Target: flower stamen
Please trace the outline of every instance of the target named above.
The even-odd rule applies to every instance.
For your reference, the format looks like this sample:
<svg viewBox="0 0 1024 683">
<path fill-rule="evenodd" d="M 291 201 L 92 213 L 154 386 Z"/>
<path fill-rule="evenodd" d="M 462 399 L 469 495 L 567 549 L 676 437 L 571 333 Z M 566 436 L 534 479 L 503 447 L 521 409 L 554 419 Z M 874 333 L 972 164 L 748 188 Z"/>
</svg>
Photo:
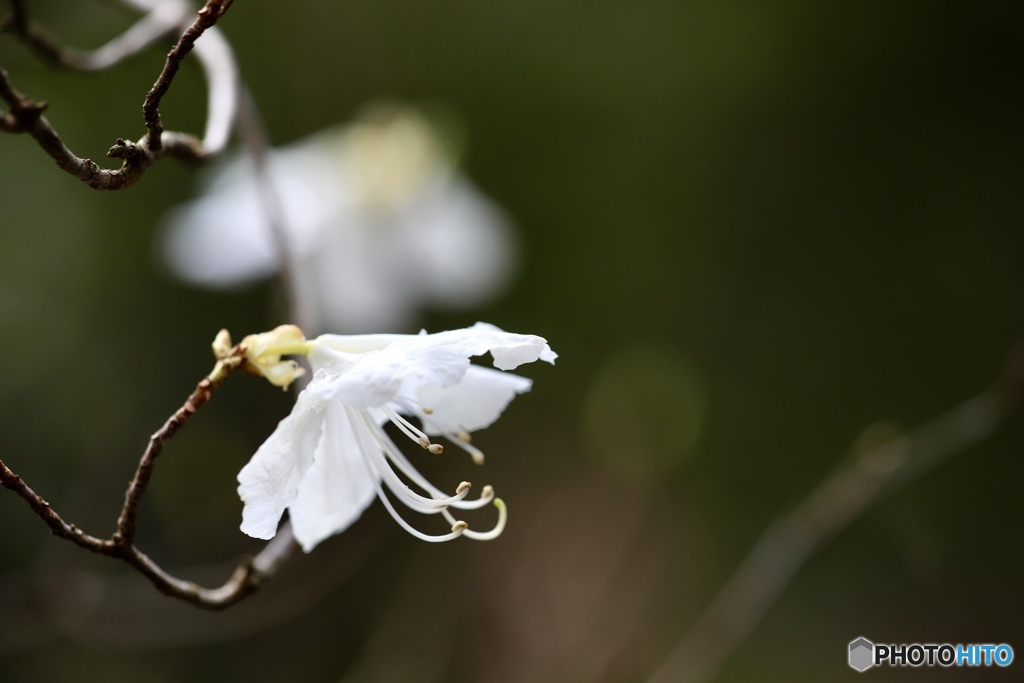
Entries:
<svg viewBox="0 0 1024 683">
<path fill-rule="evenodd" d="M 434 412 L 433 408 L 425 405 L 417 400 L 404 395 L 399 395 L 394 398 L 395 403 L 412 414 L 417 413 L 414 408 L 418 408 L 424 415 L 432 415 Z"/>
<path fill-rule="evenodd" d="M 480 498 L 474 501 L 456 500 L 449 498 L 440 490 L 431 484 L 405 457 L 386 433 L 382 429 L 374 436 L 379 436 L 385 454 L 398 470 L 438 501 L 445 500 L 452 507 L 463 510 L 478 509 L 490 503 L 494 497 L 494 488 L 490 485 L 485 485 L 482 490 Z"/>
<path fill-rule="evenodd" d="M 463 501 L 471 487 L 470 482 L 463 481 L 459 485 L 454 496 L 447 497 L 423 477 L 400 452 L 392 440 L 365 412 L 353 415 L 357 440 L 361 442 L 364 463 L 369 471 L 377 475 L 374 480 L 378 496 L 391 515 L 406 531 L 420 539 L 435 542 L 451 540 L 461 535 L 477 540 L 487 540 L 498 537 L 504 529 L 507 518 L 507 511 L 503 502 L 494 496 L 494 488 L 489 485 L 484 486 L 479 499 L 469 502 Z M 418 531 L 402 518 L 395 509 L 380 483 L 382 481 L 389 490 L 411 509 L 424 514 L 435 514 L 440 512 L 452 526 L 451 534 L 433 536 Z M 476 509 L 492 502 L 499 509 L 499 518 L 495 528 L 486 532 L 471 531 L 466 522 L 455 518 L 448 509 L 449 506 L 460 509 Z M 392 468 L 391 464 L 434 498 L 429 499 L 422 497 L 403 484 Z"/>
<path fill-rule="evenodd" d="M 439 444 L 432 444 L 428 436 L 389 406 L 382 406 L 381 409 L 390 420 L 395 425 L 412 440 L 416 442 L 425 449 L 436 454 L 443 452 L 443 447 Z"/>
<path fill-rule="evenodd" d="M 375 463 L 368 457 L 364 457 L 362 460 L 373 483 L 377 496 L 385 507 L 390 515 L 402 528 L 415 537 L 426 542 L 443 542 L 452 540 L 462 535 L 468 530 L 468 523 L 456 519 L 448 513 L 445 518 L 452 524 L 452 530 L 449 534 L 435 535 L 425 534 L 412 526 L 398 514 L 381 485 L 380 481 L 386 477 L 385 470 L 391 470 L 385 465 L 383 470 L 377 467 Z M 368 453 L 372 450 L 372 444 L 366 443 L 367 435 L 364 430 L 356 428 L 356 437 L 362 444 L 364 453 Z M 460 495 L 465 495 L 469 488 L 467 481 L 460 485 Z M 443 507 L 442 512 L 448 512 Z M 370 449 L 364 448 L 369 445 Z"/>
<path fill-rule="evenodd" d="M 496 497 L 493 502 L 499 513 L 499 518 L 494 528 L 486 532 L 475 532 L 467 528 L 463 530 L 462 535 L 474 540 L 492 540 L 501 535 L 506 525 L 507 519 L 507 509 L 502 499 Z M 443 513 L 447 521 L 454 522 L 454 517 L 445 509 Z"/>
<path fill-rule="evenodd" d="M 354 424 L 357 438 L 360 442 L 362 454 L 379 473 L 387 487 L 408 507 L 424 514 L 436 514 L 447 506 L 459 503 L 467 496 L 471 485 L 469 482 L 461 482 L 454 496 L 446 496 L 436 488 L 421 485 L 424 478 L 409 464 L 409 469 L 417 475 L 413 477 L 405 467 L 398 468 L 431 495 L 430 499 L 411 490 L 395 473 L 388 461 L 395 461 L 394 453 L 395 447 L 384 431 L 372 421 L 368 414 L 362 412 L 351 416 Z"/>
<path fill-rule="evenodd" d="M 379 484 L 375 480 L 374 484 L 378 497 L 394 520 L 404 529 L 416 538 L 429 542 L 443 542 L 452 540 L 464 534 L 468 529 L 468 525 L 466 522 L 453 519 L 452 533 L 441 535 L 429 535 L 419 531 L 413 527 L 400 516 L 394 508 Z"/>
<path fill-rule="evenodd" d="M 452 443 L 461 448 L 471 455 L 474 463 L 478 465 L 483 465 L 485 460 L 484 454 L 481 450 L 470 443 L 470 436 L 466 431 L 462 431 L 455 433 L 445 433 L 444 436 L 449 439 Z"/>
<path fill-rule="evenodd" d="M 492 502 L 495 498 L 495 493 L 492 485 L 485 485 L 482 490 L 479 498 L 473 501 L 460 501 L 456 504 L 452 504 L 451 507 L 464 510 L 469 510 L 481 508 Z"/>
</svg>

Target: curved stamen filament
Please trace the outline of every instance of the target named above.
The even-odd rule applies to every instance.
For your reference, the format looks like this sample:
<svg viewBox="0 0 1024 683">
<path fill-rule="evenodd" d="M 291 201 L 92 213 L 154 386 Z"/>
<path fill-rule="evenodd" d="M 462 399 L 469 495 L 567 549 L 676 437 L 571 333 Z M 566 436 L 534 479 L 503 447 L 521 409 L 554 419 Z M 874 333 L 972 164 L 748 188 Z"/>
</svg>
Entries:
<svg viewBox="0 0 1024 683">
<path fill-rule="evenodd" d="M 355 432 L 361 433 L 362 451 L 365 457 L 369 458 L 390 490 L 409 507 L 425 514 L 435 514 L 448 505 L 460 502 L 467 496 L 470 486 L 469 482 L 462 482 L 454 496 L 446 496 L 437 489 L 424 487 L 432 497 L 428 498 L 413 491 L 400 480 L 388 462 L 389 452 L 394 445 L 380 427 L 375 424 L 367 413 L 360 411 L 355 422 Z M 418 480 L 423 480 L 422 476 L 410 477 L 417 484 L 422 486 Z"/>
<path fill-rule="evenodd" d="M 499 512 L 499 518 L 494 528 L 486 532 L 475 532 L 467 528 L 463 530 L 462 535 L 474 540 L 492 540 L 500 536 L 506 526 L 507 518 L 507 509 L 502 499 L 498 498 L 494 498 L 494 504 Z M 443 513 L 446 519 L 450 522 L 456 522 L 455 518 L 445 509 Z"/>
<path fill-rule="evenodd" d="M 383 473 L 375 467 L 370 458 L 364 456 L 363 461 L 370 478 L 374 485 L 377 496 L 395 521 L 410 534 L 421 540 L 429 542 L 442 542 L 452 540 L 467 532 L 468 526 L 466 522 L 454 519 L 454 517 L 446 516 L 452 524 L 452 530 L 449 534 L 437 535 L 428 535 L 414 528 L 399 515 L 384 491 L 380 483 Z M 367 435 L 364 430 L 356 429 L 356 436 L 360 444 L 360 448 L 364 453 L 368 452 L 367 447 L 372 447 L 373 443 L 367 443 Z M 354 418 L 352 424 L 356 424 Z M 351 418 L 355 417 L 350 413 Z"/>
<path fill-rule="evenodd" d="M 447 505 L 443 495 L 438 498 L 426 498 L 410 490 L 395 474 L 382 453 L 378 435 L 382 433 L 362 411 L 351 411 L 350 415 L 363 460 L 373 467 L 378 476 L 377 481 L 382 480 L 391 492 L 408 507 L 423 514 L 436 514 Z M 452 499 L 461 500 L 467 493 L 468 489 L 464 489 Z"/>
<path fill-rule="evenodd" d="M 469 482 L 461 482 L 454 496 L 446 496 L 417 471 L 405 457 L 391 438 L 366 411 L 347 408 L 365 467 L 370 475 L 378 497 L 395 521 L 411 535 L 429 542 L 443 542 L 463 535 L 475 540 L 490 540 L 498 537 L 504 530 L 507 520 L 507 508 L 501 499 L 495 497 L 493 487 L 485 485 L 478 500 L 468 501 L 463 500 L 470 490 Z M 431 535 L 420 532 L 399 515 L 384 487 L 411 509 L 424 514 L 441 514 L 453 526 L 449 534 Z M 493 502 L 499 513 L 498 521 L 491 530 L 482 532 L 470 530 L 466 522 L 455 518 L 448 508 L 476 509 Z M 395 469 L 433 497 L 427 498 L 413 491 L 396 473 Z M 468 445 L 461 434 L 452 434 L 454 443 L 464 447 Z M 401 429 L 402 425 L 394 419 L 398 414 L 389 408 L 383 412 Z M 412 429 L 406 420 L 401 420 Z M 402 429 L 409 437 L 409 431 Z"/>
<path fill-rule="evenodd" d="M 435 495 L 430 491 L 431 498 L 424 497 L 417 493 L 396 475 L 389 462 L 379 440 L 373 438 L 378 435 L 372 433 L 366 436 L 367 446 L 364 450 L 364 457 L 369 459 L 380 473 L 384 482 L 391 491 L 404 505 L 424 514 L 435 514 L 448 505 L 458 503 L 468 496 L 470 484 L 467 480 L 461 483 L 455 496 Z"/>
<path fill-rule="evenodd" d="M 448 500 L 451 506 L 458 509 L 478 509 L 490 503 L 494 497 L 494 490 L 489 484 L 482 489 L 480 499 L 472 501 L 453 501 L 421 475 L 416 469 L 405 457 L 387 434 L 379 429 L 379 437 L 385 446 L 384 453 L 396 468 L 421 488 L 426 491 L 437 500 Z"/>
<path fill-rule="evenodd" d="M 428 535 L 414 528 L 397 513 L 375 477 L 374 482 L 378 497 L 384 505 L 393 519 L 409 533 L 417 538 L 429 542 L 443 542 L 451 540 L 458 537 L 463 534 L 468 530 L 468 524 L 463 521 L 454 521 L 451 533 L 442 535 Z"/>
<path fill-rule="evenodd" d="M 432 408 L 425 405 L 419 401 L 405 395 L 395 396 L 394 401 L 402 408 L 413 414 L 417 413 L 417 409 L 425 415 L 432 415 L 434 411 Z"/>
<path fill-rule="evenodd" d="M 485 485 L 482 490 L 480 497 L 474 500 L 461 500 L 451 503 L 449 507 L 462 510 L 471 510 L 483 508 L 494 500 L 495 496 L 494 488 L 490 485 Z"/>
<path fill-rule="evenodd" d="M 493 486 L 489 485 L 485 485 L 482 490 L 479 498 L 475 501 L 466 503 L 464 509 L 478 509 L 483 507 L 495 499 L 495 492 Z"/>
<path fill-rule="evenodd" d="M 469 433 L 462 431 L 457 433 L 445 433 L 444 436 L 457 446 L 461 448 L 470 454 L 475 464 L 480 465 L 484 464 L 484 455 L 482 451 L 471 444 Z"/>
<path fill-rule="evenodd" d="M 490 485 L 485 485 L 482 490 L 480 497 L 475 500 L 469 501 L 460 501 L 451 504 L 451 507 L 463 510 L 468 510 L 479 509 L 491 503 L 495 498 L 494 488 Z"/>
<path fill-rule="evenodd" d="M 385 446 L 384 452 L 388 459 L 394 464 L 396 468 L 411 480 L 418 486 L 427 492 L 436 499 L 444 498 L 445 494 L 441 490 L 434 486 L 424 477 L 417 470 L 404 456 L 387 433 L 381 432 L 382 440 Z"/>
<path fill-rule="evenodd" d="M 439 453 L 444 449 L 438 444 L 432 444 L 429 438 L 424 432 L 413 425 L 393 409 L 386 405 L 380 407 L 381 409 L 396 426 L 411 439 L 421 445 L 424 449 L 428 449 L 434 453 Z"/>
</svg>

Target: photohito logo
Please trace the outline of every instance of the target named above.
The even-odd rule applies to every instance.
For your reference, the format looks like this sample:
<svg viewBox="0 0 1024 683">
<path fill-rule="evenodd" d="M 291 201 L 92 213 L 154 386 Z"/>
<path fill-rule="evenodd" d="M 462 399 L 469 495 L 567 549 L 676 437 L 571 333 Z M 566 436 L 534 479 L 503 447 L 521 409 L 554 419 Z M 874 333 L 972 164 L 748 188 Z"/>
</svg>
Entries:
<svg viewBox="0 0 1024 683">
<path fill-rule="evenodd" d="M 1007 644 L 882 644 L 876 644 L 863 637 L 859 637 L 849 643 L 848 654 L 849 666 L 861 673 L 874 666 L 885 664 L 889 666 L 936 666 L 949 667 L 953 666 L 988 667 L 992 666 L 1007 667 L 1013 662 L 1014 656 L 1013 648 Z"/>
<path fill-rule="evenodd" d="M 863 637 L 860 637 L 849 643 L 849 665 L 861 673 L 873 665 L 874 651 L 874 644 Z"/>
</svg>

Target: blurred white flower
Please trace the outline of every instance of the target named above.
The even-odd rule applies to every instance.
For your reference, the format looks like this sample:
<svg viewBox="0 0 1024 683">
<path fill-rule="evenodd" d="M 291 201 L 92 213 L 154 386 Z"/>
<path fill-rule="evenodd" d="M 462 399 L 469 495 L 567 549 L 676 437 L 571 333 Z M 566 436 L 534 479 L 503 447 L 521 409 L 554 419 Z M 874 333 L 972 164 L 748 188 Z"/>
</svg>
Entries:
<svg viewBox="0 0 1024 683">
<path fill-rule="evenodd" d="M 304 324 L 310 329 L 331 329 L 360 332 L 378 329 L 399 329 L 415 324 L 419 310 L 429 306 L 458 309 L 480 305 L 500 292 L 510 279 L 516 255 L 508 222 L 503 213 L 454 169 L 438 136 L 424 118 L 410 108 L 379 106 L 351 126 L 322 131 L 268 154 L 268 169 L 283 210 L 288 245 L 295 255 L 294 279 Z M 280 268 L 278 250 L 260 200 L 260 188 L 248 159 L 236 157 L 217 168 L 205 181 L 203 196 L 170 212 L 164 233 L 163 252 L 170 269 L 184 281 L 214 288 L 231 288 L 270 276 Z"/>
<path fill-rule="evenodd" d="M 504 371 L 539 359 L 553 364 L 556 356 L 542 337 L 505 332 L 489 324 L 477 323 L 474 327 L 428 335 L 323 335 L 307 343 L 314 378 L 298 397 L 296 405 L 238 475 L 238 492 L 244 504 L 241 531 L 262 540 L 274 537 L 283 512 L 288 509 L 296 539 L 307 553 L 324 539 L 349 527 L 377 495 L 402 528 L 427 541 L 445 541 L 462 535 L 481 540 L 496 537 L 505 525 L 505 506 L 488 485 L 477 500 L 465 501 L 470 485 L 464 481 L 452 496 L 444 493 L 427 481 L 413 466 L 382 427 L 389 422 L 424 449 L 437 454 L 444 449 L 430 438 L 442 436 L 471 454 L 476 462 L 483 462 L 483 454 L 469 443 L 469 433 L 491 425 L 516 395 L 530 390 L 531 380 L 469 363 L 471 357 L 491 353 L 496 367 Z M 413 528 L 397 513 L 384 489 L 415 512 L 443 515 L 453 527 L 451 533 L 432 537 Z M 489 532 L 474 532 L 448 510 L 479 508 L 493 501 L 499 511 L 499 524 Z M 415 493 L 398 473 L 426 493 Z M 416 417 L 423 428 L 417 427 L 404 416 Z"/>
</svg>

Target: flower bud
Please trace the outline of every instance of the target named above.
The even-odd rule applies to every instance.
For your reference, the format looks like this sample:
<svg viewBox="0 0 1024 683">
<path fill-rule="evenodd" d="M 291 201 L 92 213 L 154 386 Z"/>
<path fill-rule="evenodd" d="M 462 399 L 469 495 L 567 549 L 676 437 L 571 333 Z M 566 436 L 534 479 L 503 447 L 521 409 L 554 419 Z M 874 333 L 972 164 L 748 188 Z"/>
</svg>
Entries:
<svg viewBox="0 0 1024 683">
<path fill-rule="evenodd" d="M 303 333 L 296 325 L 282 325 L 268 332 L 246 336 L 243 340 L 246 362 L 245 369 L 252 374 L 261 375 L 273 384 L 286 389 L 297 378 L 303 375 L 305 370 L 293 360 L 282 360 L 282 355 L 291 354 L 307 354 L 310 346 L 306 341 Z"/>
</svg>

